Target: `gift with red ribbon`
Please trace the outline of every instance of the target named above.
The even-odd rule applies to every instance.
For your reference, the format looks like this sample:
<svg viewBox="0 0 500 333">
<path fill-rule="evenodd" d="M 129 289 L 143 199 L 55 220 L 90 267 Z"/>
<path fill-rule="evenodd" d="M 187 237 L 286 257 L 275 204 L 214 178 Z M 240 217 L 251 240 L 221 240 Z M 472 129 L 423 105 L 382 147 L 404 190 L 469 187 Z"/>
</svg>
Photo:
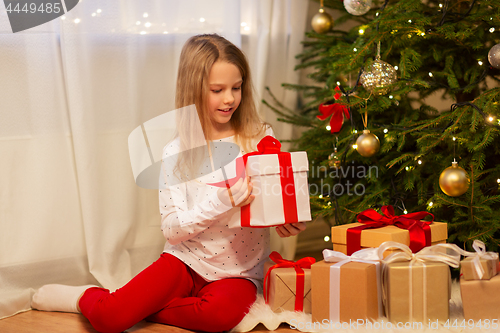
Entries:
<svg viewBox="0 0 500 333">
<path fill-rule="evenodd" d="M 308 184 L 307 180 L 308 162 L 306 152 L 296 152 L 290 153 L 281 151 L 281 143 L 272 136 L 266 136 L 257 145 L 258 151 L 246 154 L 243 157 L 246 173 L 250 178 L 253 184 L 253 193 L 256 197 L 251 204 L 241 207 L 241 225 L 245 227 L 266 227 L 282 225 L 288 223 L 311 221 Z"/>
<path fill-rule="evenodd" d="M 358 222 L 362 223 L 363 225 L 350 228 L 347 231 L 347 254 L 349 255 L 361 249 L 361 232 L 366 229 L 370 229 L 381 228 L 387 226 L 395 226 L 399 228 L 409 230 L 410 240 L 409 248 L 415 253 L 422 249 L 423 247 L 431 245 L 431 232 L 430 225 L 434 219 L 434 215 L 424 211 L 400 215 L 395 215 L 393 207 L 389 205 L 382 207 L 382 215 L 373 209 L 368 209 L 357 215 Z M 431 216 L 431 221 L 422 221 L 426 216 Z"/>
<path fill-rule="evenodd" d="M 311 265 L 315 263 L 315 259 L 311 257 L 303 258 L 295 262 L 290 260 L 283 259 L 279 252 L 273 251 L 269 257 L 275 264 L 268 269 L 264 279 L 264 297 L 267 304 L 269 304 L 273 311 L 303 311 L 307 313 L 311 313 Z"/>
</svg>

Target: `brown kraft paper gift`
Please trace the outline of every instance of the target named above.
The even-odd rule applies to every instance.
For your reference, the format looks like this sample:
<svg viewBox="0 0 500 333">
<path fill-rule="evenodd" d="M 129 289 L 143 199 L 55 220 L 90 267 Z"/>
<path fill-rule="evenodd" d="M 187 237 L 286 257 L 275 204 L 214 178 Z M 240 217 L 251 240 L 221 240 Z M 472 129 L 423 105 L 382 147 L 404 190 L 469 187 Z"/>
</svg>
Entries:
<svg viewBox="0 0 500 333">
<path fill-rule="evenodd" d="M 474 320 L 475 322 L 486 319 L 500 319 L 500 275 L 496 275 L 489 280 L 470 280 L 468 281 L 461 277 L 460 282 L 461 295 L 464 315 L 465 320 Z"/>
<path fill-rule="evenodd" d="M 341 266 L 340 285 L 340 311 L 339 316 L 341 322 L 349 322 L 349 320 L 365 319 L 376 320 L 379 314 L 378 303 L 376 268 L 374 264 L 363 263 L 359 262 L 349 262 Z M 321 261 L 311 265 L 312 277 L 312 320 L 316 322 L 322 322 L 325 320 L 330 320 L 330 297 L 332 297 L 330 289 L 330 267 L 336 263 Z"/>
<path fill-rule="evenodd" d="M 387 241 L 393 241 L 407 245 L 410 245 L 410 238 L 409 231 L 395 226 L 387 226 L 380 228 L 363 230 L 361 233 L 361 248 L 375 248 Z M 354 227 L 362 225 L 362 223 L 351 223 L 332 227 L 331 232 L 332 234 L 333 250 L 347 254 L 346 236 L 348 228 Z M 447 223 L 439 222 L 434 222 L 430 224 L 431 232 L 431 241 L 432 245 L 443 243 L 445 243 L 448 236 L 447 229 Z M 391 250 L 384 251 L 384 257 L 395 251 Z"/>
<path fill-rule="evenodd" d="M 425 262 L 425 269 L 423 263 L 415 262 L 397 262 L 388 264 L 384 284 L 387 299 L 386 310 L 386 315 L 391 322 L 420 322 L 425 326 L 429 320 L 433 321 L 438 320 L 443 323 L 449 319 L 450 282 L 451 280 L 449 266 L 443 263 L 437 262 Z M 410 273 L 411 275 L 411 291 L 410 288 Z"/>
</svg>

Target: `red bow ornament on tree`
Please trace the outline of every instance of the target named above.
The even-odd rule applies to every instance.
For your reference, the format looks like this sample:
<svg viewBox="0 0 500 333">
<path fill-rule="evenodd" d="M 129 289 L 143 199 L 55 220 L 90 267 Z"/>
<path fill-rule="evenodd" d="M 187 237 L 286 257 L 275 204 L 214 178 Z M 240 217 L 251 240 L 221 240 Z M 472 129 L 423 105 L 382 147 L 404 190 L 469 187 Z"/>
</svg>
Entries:
<svg viewBox="0 0 500 333">
<path fill-rule="evenodd" d="M 322 113 L 316 117 L 321 120 L 325 120 L 331 116 L 329 124 L 331 128 L 331 133 L 336 133 L 340 131 L 344 121 L 344 115 L 347 119 L 351 119 L 350 118 L 349 112 L 346 106 L 338 103 L 328 104 L 329 105 L 321 104 L 320 103 L 319 110 Z M 337 92 L 334 96 L 335 100 L 339 100 L 341 95 Z M 338 86 L 334 90 L 339 91 L 340 90 Z"/>
</svg>

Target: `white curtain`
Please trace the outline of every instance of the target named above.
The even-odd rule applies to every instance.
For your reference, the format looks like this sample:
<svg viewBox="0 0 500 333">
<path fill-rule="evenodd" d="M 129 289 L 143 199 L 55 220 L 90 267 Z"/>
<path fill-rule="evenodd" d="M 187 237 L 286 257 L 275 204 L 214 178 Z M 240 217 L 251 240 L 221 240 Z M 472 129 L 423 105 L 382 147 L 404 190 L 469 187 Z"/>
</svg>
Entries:
<svg viewBox="0 0 500 333">
<path fill-rule="evenodd" d="M 274 125 L 278 138 L 287 139 L 291 137 L 291 128 L 275 121 L 275 115 L 261 106 L 260 99 L 265 98 L 264 87 L 269 86 L 282 102 L 293 109 L 297 96 L 280 88 L 282 82 L 299 82 L 293 68 L 297 62 L 294 57 L 301 49 L 308 3 L 304 0 L 106 0 L 80 0 L 79 4 L 62 18 L 16 34 L 12 34 L 5 11 L 0 11 L 0 319 L 29 309 L 33 290 L 48 282 L 76 285 L 94 283 L 115 290 L 156 259 L 162 251 L 164 240 L 160 231 L 157 191 L 142 189 L 135 185 L 129 160 L 127 138 L 132 130 L 147 120 L 174 109 L 175 83 L 179 53 L 185 40 L 194 34 L 215 32 L 224 36 L 243 49 L 250 62 L 260 109 L 266 120 Z"/>
</svg>

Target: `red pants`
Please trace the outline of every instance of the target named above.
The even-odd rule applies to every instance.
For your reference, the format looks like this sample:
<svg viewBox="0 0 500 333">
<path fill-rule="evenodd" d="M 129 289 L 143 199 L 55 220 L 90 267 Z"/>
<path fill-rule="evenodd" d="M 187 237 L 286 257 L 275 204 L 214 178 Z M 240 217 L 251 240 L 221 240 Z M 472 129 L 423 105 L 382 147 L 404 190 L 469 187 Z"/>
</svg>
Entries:
<svg viewBox="0 0 500 333">
<path fill-rule="evenodd" d="M 140 273 L 123 287 L 110 294 L 108 289 L 98 288 L 90 288 L 84 293 L 79 302 L 79 306 L 82 313 L 97 331 L 109 333 L 122 332 L 144 319 L 151 321 L 180 327 L 191 330 L 214 332 L 230 330 L 240 322 L 256 298 L 256 287 L 251 281 L 241 278 L 229 278 L 208 282 L 174 256 L 163 253 L 159 259 Z"/>
</svg>

